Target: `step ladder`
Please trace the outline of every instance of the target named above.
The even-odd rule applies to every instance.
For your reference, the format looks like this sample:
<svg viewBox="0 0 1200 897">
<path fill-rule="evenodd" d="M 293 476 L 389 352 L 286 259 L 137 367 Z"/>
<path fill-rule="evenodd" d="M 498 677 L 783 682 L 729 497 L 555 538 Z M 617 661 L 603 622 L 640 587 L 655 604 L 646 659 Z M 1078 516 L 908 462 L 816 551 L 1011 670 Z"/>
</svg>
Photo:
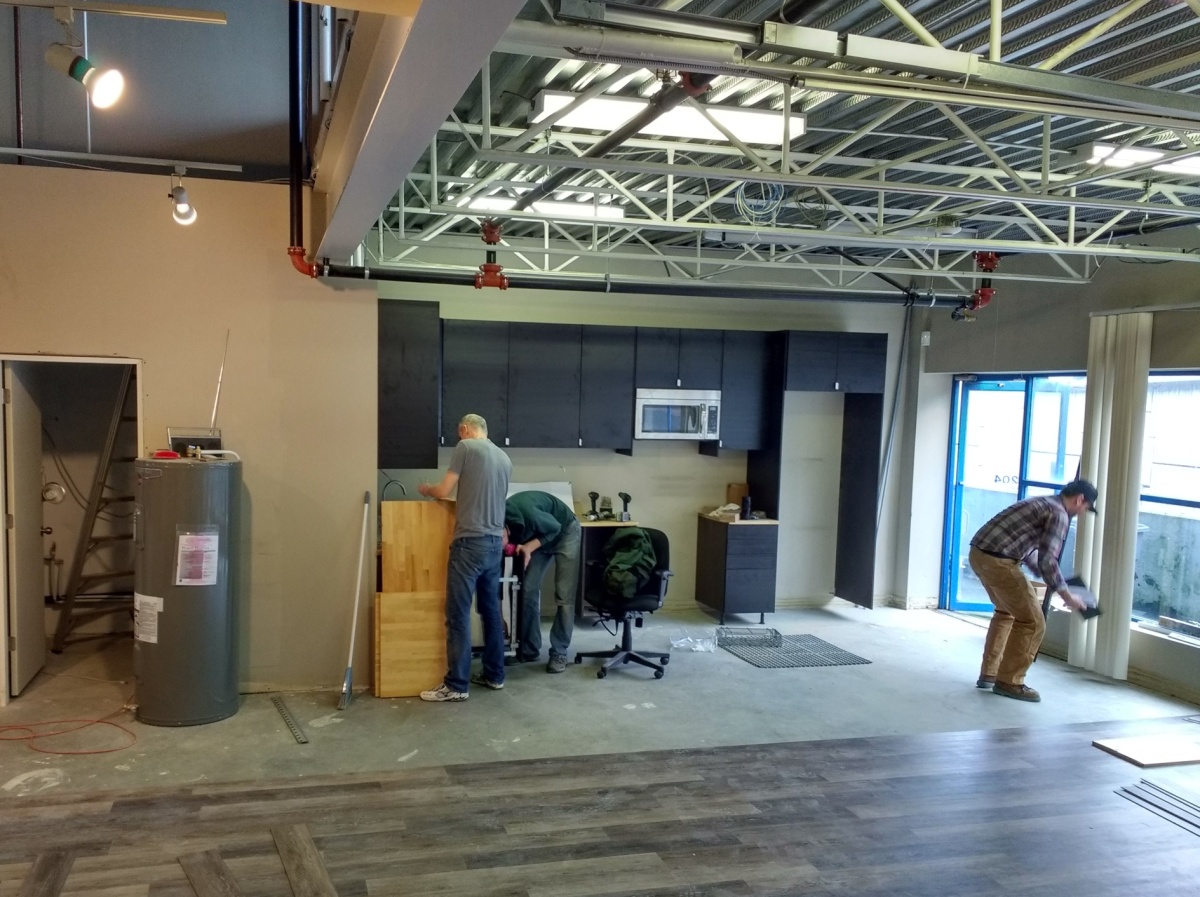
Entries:
<svg viewBox="0 0 1200 897">
<path fill-rule="evenodd" d="M 113 457 L 122 424 L 137 422 L 136 414 L 127 414 L 126 410 L 135 382 L 133 365 L 126 365 L 123 373 L 107 435 L 99 457 L 95 475 L 76 546 L 51 648 L 54 653 L 61 653 L 72 630 L 81 622 L 111 613 L 131 612 L 133 608 L 132 569 L 126 569 L 85 572 L 88 560 L 100 549 L 122 542 L 132 542 L 132 514 L 129 515 L 130 532 L 107 535 L 96 535 L 96 524 L 102 513 L 113 506 L 126 505 L 132 509 L 133 494 L 105 494 L 112 469 L 115 465 L 132 463 L 136 457 Z M 123 590 L 111 590 L 102 595 L 92 592 L 98 585 L 123 582 L 127 587 Z"/>
</svg>

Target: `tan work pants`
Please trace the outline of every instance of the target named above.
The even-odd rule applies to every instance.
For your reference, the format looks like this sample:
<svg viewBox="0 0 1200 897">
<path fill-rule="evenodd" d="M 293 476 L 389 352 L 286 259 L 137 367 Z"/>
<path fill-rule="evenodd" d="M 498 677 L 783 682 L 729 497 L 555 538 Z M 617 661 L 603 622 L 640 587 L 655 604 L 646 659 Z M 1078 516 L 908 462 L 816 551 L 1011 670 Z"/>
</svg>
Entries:
<svg viewBox="0 0 1200 897">
<path fill-rule="evenodd" d="M 1029 667 L 1033 663 L 1045 633 L 1045 618 L 1031 583 L 1022 571 L 1018 561 L 994 557 L 972 546 L 969 556 L 970 565 L 984 587 L 995 609 L 986 637 L 980 676 L 996 678 L 1000 682 L 1012 685 L 1023 684 Z"/>
</svg>

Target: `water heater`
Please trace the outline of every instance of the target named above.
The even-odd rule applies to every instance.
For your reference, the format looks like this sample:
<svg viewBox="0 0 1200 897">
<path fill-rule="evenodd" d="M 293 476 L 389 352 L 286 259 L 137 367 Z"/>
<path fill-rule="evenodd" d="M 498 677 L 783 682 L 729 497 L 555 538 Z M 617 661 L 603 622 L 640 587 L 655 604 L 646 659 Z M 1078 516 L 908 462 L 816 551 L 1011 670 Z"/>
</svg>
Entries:
<svg viewBox="0 0 1200 897">
<path fill-rule="evenodd" d="M 241 488 L 241 461 L 197 458 L 158 459 L 148 458 L 135 461 L 135 628 L 134 665 L 138 721 L 152 725 L 181 726 L 209 723 L 234 715 L 239 705 L 236 644 L 238 527 L 238 501 Z"/>
</svg>

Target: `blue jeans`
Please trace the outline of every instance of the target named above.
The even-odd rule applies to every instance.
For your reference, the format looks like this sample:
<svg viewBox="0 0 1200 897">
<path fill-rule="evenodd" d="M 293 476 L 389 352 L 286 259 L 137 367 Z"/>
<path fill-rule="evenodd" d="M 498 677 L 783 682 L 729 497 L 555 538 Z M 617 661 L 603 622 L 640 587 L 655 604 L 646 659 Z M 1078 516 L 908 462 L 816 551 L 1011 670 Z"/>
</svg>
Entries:
<svg viewBox="0 0 1200 897">
<path fill-rule="evenodd" d="M 502 568 L 501 536 L 457 538 L 450 544 L 445 608 L 447 635 L 447 672 L 443 683 L 453 691 L 468 693 L 472 650 L 471 620 L 470 615 L 473 594 L 477 596 L 477 608 L 481 619 L 484 637 L 483 672 L 486 678 L 495 683 L 502 683 L 505 677 L 504 656 L 505 646 L 500 600 L 500 580 Z"/>
<path fill-rule="evenodd" d="M 541 585 L 551 558 L 555 563 L 554 583 L 556 611 L 550 634 L 550 654 L 566 657 L 573 631 L 576 595 L 579 581 L 580 527 L 578 522 L 571 522 L 565 527 L 551 550 L 540 548 L 533 553 L 526 568 L 521 596 L 521 615 L 516 655 L 520 660 L 536 660 L 540 655 L 542 641 L 540 611 Z"/>
</svg>

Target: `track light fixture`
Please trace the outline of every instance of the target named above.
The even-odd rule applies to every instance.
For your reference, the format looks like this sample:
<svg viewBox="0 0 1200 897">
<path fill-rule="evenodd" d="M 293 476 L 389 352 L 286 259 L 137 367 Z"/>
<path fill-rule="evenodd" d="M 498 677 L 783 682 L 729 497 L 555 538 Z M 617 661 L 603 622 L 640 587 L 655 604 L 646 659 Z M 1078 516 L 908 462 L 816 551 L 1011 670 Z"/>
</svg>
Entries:
<svg viewBox="0 0 1200 897">
<path fill-rule="evenodd" d="M 59 43 L 51 43 L 46 52 L 45 59 L 52 68 L 80 82 L 86 89 L 94 107 L 101 109 L 109 108 L 117 102 L 123 92 L 124 82 L 122 74 L 116 69 L 100 69 L 83 56 L 77 55 L 75 48 Z"/>
<path fill-rule="evenodd" d="M 124 78 L 118 70 L 109 68 L 103 69 L 97 67 L 79 52 L 83 45 L 73 32 L 74 11 L 69 7 L 55 7 L 53 14 L 66 33 L 69 43 L 51 43 L 45 54 L 46 62 L 54 69 L 81 83 L 87 91 L 93 106 L 105 110 L 115 104 L 123 92 Z"/>
<path fill-rule="evenodd" d="M 172 216 L 176 223 L 183 225 L 189 225 L 195 222 L 197 218 L 196 208 L 191 204 L 186 190 L 182 184 L 182 177 L 185 173 L 185 169 L 177 169 L 172 178 L 172 186 L 169 196 L 173 205 Z"/>
</svg>

